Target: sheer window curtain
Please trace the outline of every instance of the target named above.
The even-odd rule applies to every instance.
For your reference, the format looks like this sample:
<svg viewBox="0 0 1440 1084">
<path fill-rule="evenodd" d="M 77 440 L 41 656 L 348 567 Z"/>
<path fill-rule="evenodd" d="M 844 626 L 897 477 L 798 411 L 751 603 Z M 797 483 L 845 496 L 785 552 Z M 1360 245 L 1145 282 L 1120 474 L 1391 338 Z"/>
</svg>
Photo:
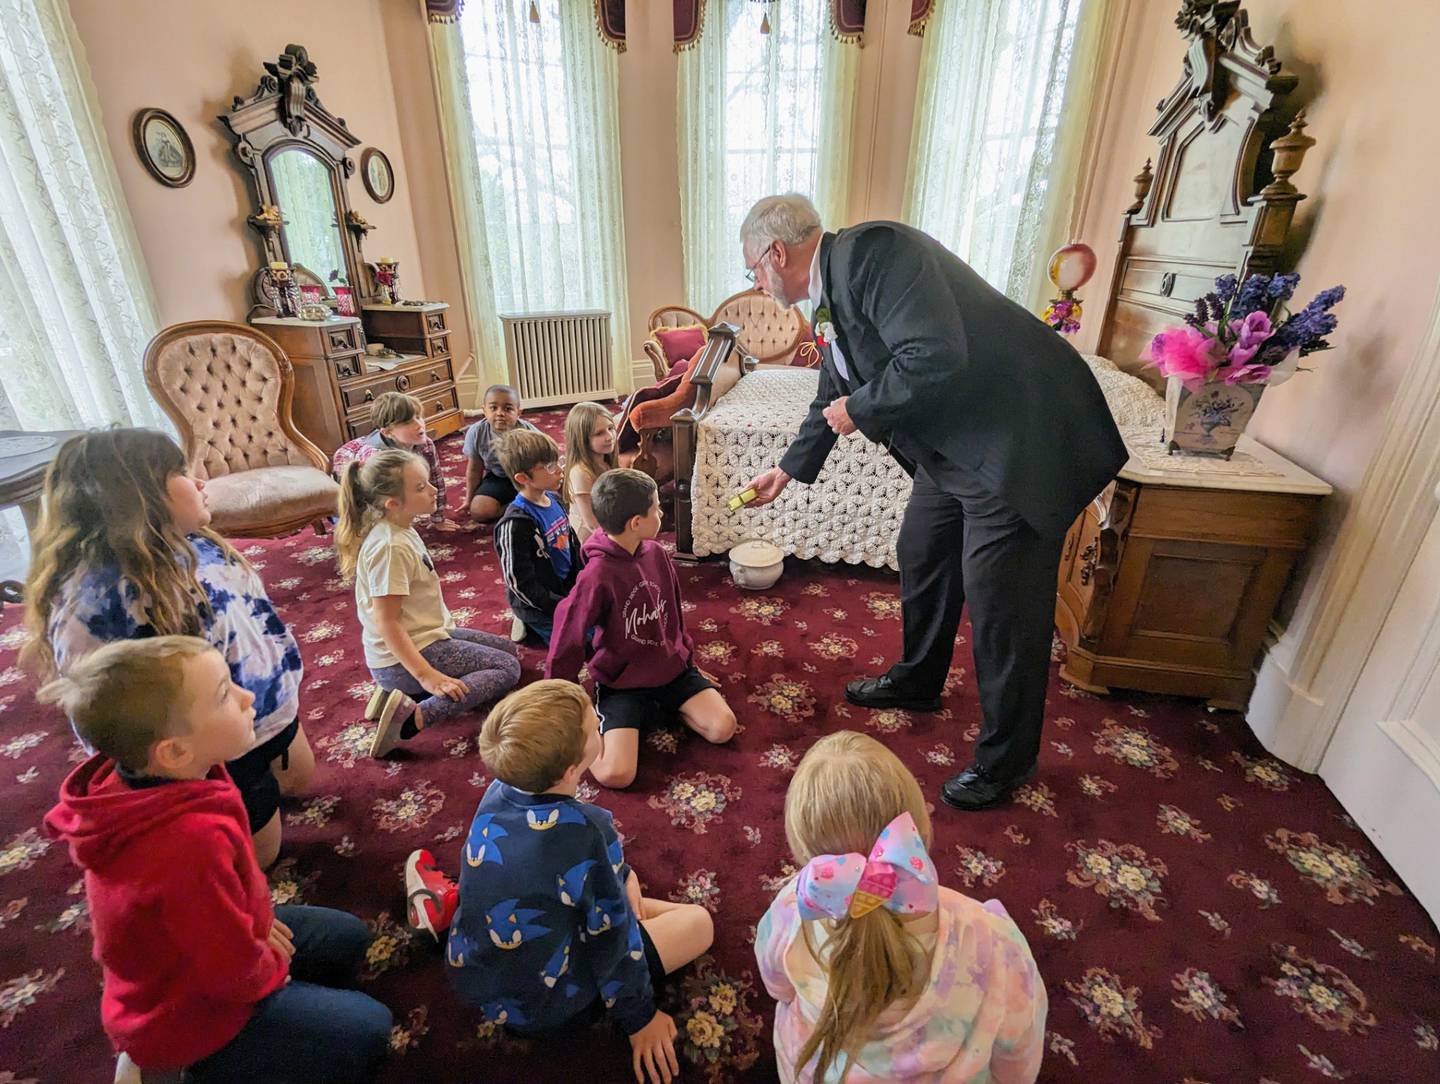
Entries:
<svg viewBox="0 0 1440 1084">
<path fill-rule="evenodd" d="M 465 5 L 458 24 L 431 23 L 432 53 L 469 321 L 483 383 L 507 380 L 500 314 L 595 308 L 610 311 L 616 387 L 629 388 L 630 352 L 619 145 L 617 56 L 597 36 L 591 5 L 560 0 L 540 0 L 540 23 L 528 22 L 529 0 L 489 0 Z"/>
<path fill-rule="evenodd" d="M 107 144 L 79 38 L 64 0 L 0 0 L 0 377 L 0 428 L 63 429 L 119 424 L 172 429 L 144 386 L 143 350 L 158 324 L 148 278 Z M 13 569 L 19 561 L 25 535 L 19 515 L 12 510 L 0 522 L 0 565 Z"/>
<path fill-rule="evenodd" d="M 828 0 L 793 0 L 765 7 L 748 0 L 708 0 L 705 27 L 696 45 L 680 54 L 678 68 L 678 125 L 685 304 L 707 313 L 728 296 L 747 287 L 738 229 L 756 198 L 795 190 L 812 197 L 828 229 L 845 224 L 859 47 L 838 42 L 830 32 Z M 760 20 L 768 9 L 772 33 L 760 33 Z"/>
<path fill-rule="evenodd" d="M 938 4 L 924 38 L 905 212 L 906 220 L 940 240 L 1012 299 L 1035 310 L 1049 289 L 1045 268 L 1051 251 L 1068 240 L 1076 187 L 1093 117 L 1092 101 L 1113 0 L 966 0 Z"/>
</svg>

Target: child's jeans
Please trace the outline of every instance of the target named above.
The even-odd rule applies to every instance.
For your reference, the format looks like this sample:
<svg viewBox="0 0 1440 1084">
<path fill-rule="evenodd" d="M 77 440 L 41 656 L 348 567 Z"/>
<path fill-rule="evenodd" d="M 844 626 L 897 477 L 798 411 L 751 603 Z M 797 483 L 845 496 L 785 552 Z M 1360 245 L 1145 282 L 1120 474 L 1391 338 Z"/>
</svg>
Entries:
<svg viewBox="0 0 1440 1084">
<path fill-rule="evenodd" d="M 267 1081 L 271 1084 L 321 1084 L 369 1081 L 388 1051 L 393 1020 L 390 1010 L 366 994 L 336 987 L 353 982 L 373 937 L 364 922 L 349 913 L 307 905 L 276 907 L 276 918 L 292 930 L 295 950 L 290 969 L 291 981 L 259 1002 L 249 1022 L 231 1042 L 214 1054 L 189 1068 L 184 1078 L 188 1084 Z"/>
<path fill-rule="evenodd" d="M 512 597 L 508 599 L 512 613 L 522 621 L 528 631 L 539 638 L 545 644 L 549 646 L 553 632 L 554 612 L 547 612 L 519 604 Z"/>
<path fill-rule="evenodd" d="M 454 715 L 467 712 L 486 702 L 495 700 L 515 687 L 522 675 L 516 647 L 507 639 L 487 632 L 456 627 L 450 630 L 449 638 L 437 641 L 420 650 L 422 657 L 443 674 L 460 679 L 467 686 L 467 694 L 458 702 L 446 696 L 430 696 L 422 685 L 401 664 L 370 670 L 374 679 L 384 689 L 397 689 L 418 700 L 426 728 L 441 723 Z"/>
</svg>

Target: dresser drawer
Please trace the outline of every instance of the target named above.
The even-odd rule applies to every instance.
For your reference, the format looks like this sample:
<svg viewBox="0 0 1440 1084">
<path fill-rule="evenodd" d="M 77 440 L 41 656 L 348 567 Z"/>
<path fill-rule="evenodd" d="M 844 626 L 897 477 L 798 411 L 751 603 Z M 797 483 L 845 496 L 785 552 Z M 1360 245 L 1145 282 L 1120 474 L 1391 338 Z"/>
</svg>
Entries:
<svg viewBox="0 0 1440 1084">
<path fill-rule="evenodd" d="M 337 380 L 343 382 L 352 380 L 364 374 L 363 353 L 356 353 L 344 356 L 331 358 L 330 363 L 334 369 Z"/>
<path fill-rule="evenodd" d="M 321 339 L 326 356 L 333 357 L 364 350 L 358 327 L 352 326 L 325 329 Z"/>
<path fill-rule="evenodd" d="M 450 352 L 449 347 L 449 338 L 448 334 L 426 339 L 425 344 L 425 353 L 432 358 L 441 357 L 448 357 Z"/>
<path fill-rule="evenodd" d="M 425 313 L 425 327 L 427 335 L 434 335 L 448 331 L 445 311 Z"/>
<path fill-rule="evenodd" d="M 421 396 L 429 389 L 440 385 L 453 386 L 449 360 L 443 358 L 432 362 L 410 363 L 391 372 L 375 374 L 341 384 L 341 396 L 347 411 L 367 407 L 376 398 L 386 392 L 394 391 Z"/>
<path fill-rule="evenodd" d="M 457 389 L 452 385 L 420 397 L 424 408 L 424 416 L 428 421 L 439 415 L 459 410 Z"/>
<path fill-rule="evenodd" d="M 438 417 L 451 414 L 459 416 L 458 393 L 453 383 L 416 396 L 421 400 L 423 417 L 429 422 Z M 349 439 L 368 434 L 373 428 L 370 419 L 370 404 L 366 402 L 355 408 L 349 410 L 346 415 L 346 422 L 353 434 Z"/>
</svg>

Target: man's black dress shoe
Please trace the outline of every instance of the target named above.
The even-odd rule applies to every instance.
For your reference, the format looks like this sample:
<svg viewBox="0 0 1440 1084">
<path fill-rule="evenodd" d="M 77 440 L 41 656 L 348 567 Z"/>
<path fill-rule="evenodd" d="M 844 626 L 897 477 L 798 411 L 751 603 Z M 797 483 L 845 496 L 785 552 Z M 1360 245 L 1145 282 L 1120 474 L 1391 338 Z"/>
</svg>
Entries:
<svg viewBox="0 0 1440 1084">
<path fill-rule="evenodd" d="M 939 697 L 924 698 L 911 695 L 895 685 L 887 674 L 876 678 L 864 678 L 848 683 L 844 689 L 847 701 L 860 706 L 879 709 L 888 708 L 898 708 L 920 712 L 934 712 L 940 710 L 941 702 Z"/>
<path fill-rule="evenodd" d="M 977 764 L 949 779 L 941 786 L 941 797 L 946 804 L 958 809 L 972 811 L 986 808 L 1003 802 L 1016 790 L 1034 776 L 1036 770 L 1034 766 L 1017 779 L 1006 781 L 996 779 L 982 767 Z"/>
</svg>

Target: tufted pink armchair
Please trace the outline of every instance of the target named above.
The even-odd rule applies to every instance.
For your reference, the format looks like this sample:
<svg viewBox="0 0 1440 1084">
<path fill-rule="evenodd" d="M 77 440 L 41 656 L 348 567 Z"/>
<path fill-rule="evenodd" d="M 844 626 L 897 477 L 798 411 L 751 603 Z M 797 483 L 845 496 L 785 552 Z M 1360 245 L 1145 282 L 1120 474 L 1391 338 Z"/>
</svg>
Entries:
<svg viewBox="0 0 1440 1084">
<path fill-rule="evenodd" d="M 325 519 L 337 512 L 338 491 L 323 453 L 296 429 L 290 415 L 295 380 L 289 359 L 275 341 L 248 326 L 216 320 L 177 324 L 160 331 L 147 346 L 144 364 L 146 382 L 154 398 L 176 425 L 194 473 L 205 481 L 213 528 L 229 537 L 272 537 L 297 531 L 310 522 L 323 532 Z"/>
<path fill-rule="evenodd" d="M 740 328 L 736 341 L 743 355 L 753 358 L 756 363 L 789 365 L 804 342 L 812 338 L 808 323 L 795 308 L 782 308 L 760 290 L 750 289 L 726 298 L 708 319 L 685 306 L 668 306 L 655 310 L 650 316 L 648 326 L 650 333 L 661 327 L 677 327 L 696 324 L 709 328 L 721 323 L 728 323 Z M 655 370 L 657 382 L 669 373 L 669 362 L 653 336 L 642 345 Z M 818 364 L 819 352 L 814 352 L 810 365 Z"/>
</svg>

